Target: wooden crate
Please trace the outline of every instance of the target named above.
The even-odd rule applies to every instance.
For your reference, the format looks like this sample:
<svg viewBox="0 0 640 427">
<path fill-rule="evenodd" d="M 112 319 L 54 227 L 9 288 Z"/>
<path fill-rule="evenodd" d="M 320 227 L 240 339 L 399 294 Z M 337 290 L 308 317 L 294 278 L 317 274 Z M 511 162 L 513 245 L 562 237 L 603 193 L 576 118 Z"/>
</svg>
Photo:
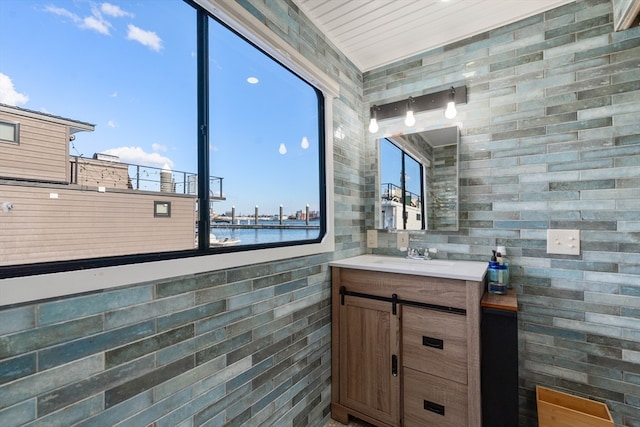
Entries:
<svg viewBox="0 0 640 427">
<path fill-rule="evenodd" d="M 539 427 L 613 427 L 614 423 L 607 406 L 602 403 L 553 390 L 540 386 L 536 386 L 536 392 Z"/>
</svg>

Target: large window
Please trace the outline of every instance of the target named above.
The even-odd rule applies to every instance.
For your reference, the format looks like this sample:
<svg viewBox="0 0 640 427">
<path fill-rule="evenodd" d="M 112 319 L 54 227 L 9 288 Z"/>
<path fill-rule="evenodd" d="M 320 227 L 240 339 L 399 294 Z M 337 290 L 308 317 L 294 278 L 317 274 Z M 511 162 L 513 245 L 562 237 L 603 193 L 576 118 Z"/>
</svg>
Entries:
<svg viewBox="0 0 640 427">
<path fill-rule="evenodd" d="M 319 91 L 226 27 L 213 19 L 209 19 L 209 117 L 210 123 L 209 166 L 212 174 L 223 178 L 222 194 L 217 186 L 211 189 L 210 217 L 212 238 L 240 245 L 258 245 L 319 239 L 321 231 L 320 161 L 322 144 L 321 119 L 322 96 Z"/>
<path fill-rule="evenodd" d="M 21 143 L 5 153 L 0 143 L 0 194 L 15 207 L 0 218 L 0 277 L 16 276 L 93 267 L 320 243 L 326 231 L 324 100 L 322 92 L 257 46 L 192 2 L 179 0 L 93 3 L 68 0 L 47 2 L 23 1 L 3 2 L 0 18 L 0 122 L 20 122 Z M 158 200 L 172 209 L 163 212 Z"/>
</svg>

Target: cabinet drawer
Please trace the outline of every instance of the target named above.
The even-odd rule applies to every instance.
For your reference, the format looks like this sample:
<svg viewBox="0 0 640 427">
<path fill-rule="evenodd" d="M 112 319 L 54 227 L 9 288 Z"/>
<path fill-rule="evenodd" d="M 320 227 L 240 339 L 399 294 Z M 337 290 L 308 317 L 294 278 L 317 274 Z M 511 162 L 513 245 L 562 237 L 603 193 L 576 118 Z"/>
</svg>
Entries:
<svg viewBox="0 0 640 427">
<path fill-rule="evenodd" d="M 334 277 L 338 286 L 345 286 L 348 291 L 363 293 L 390 298 L 392 294 L 396 294 L 399 299 L 461 309 L 467 309 L 467 282 L 460 280 L 401 274 L 340 268 Z"/>
<path fill-rule="evenodd" d="M 447 427 L 458 427 L 468 425 L 467 397 L 467 386 L 456 382 L 446 380 L 437 376 L 429 375 L 404 367 L 403 371 L 404 379 L 404 402 L 403 406 L 405 427 L 424 427 L 428 426 Z"/>
<path fill-rule="evenodd" d="M 403 366 L 451 380 L 464 384 L 468 382 L 467 361 L 467 316 L 408 306 L 402 306 L 402 354 Z"/>
</svg>

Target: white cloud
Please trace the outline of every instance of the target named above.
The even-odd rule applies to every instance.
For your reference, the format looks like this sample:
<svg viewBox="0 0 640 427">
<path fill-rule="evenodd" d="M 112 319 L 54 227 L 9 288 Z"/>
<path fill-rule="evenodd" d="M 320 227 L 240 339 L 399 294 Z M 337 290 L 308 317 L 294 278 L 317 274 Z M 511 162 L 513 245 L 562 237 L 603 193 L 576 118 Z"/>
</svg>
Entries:
<svg viewBox="0 0 640 427">
<path fill-rule="evenodd" d="M 111 24 L 103 19 L 101 15 L 95 16 L 89 16 L 84 18 L 82 22 L 81 28 L 84 28 L 96 31 L 101 34 L 108 35 L 110 34 L 110 30 Z"/>
<path fill-rule="evenodd" d="M 66 9 L 53 6 L 46 6 L 45 11 L 64 17 L 71 19 L 73 22 L 77 23 L 81 22 L 81 18 L 73 13 L 69 11 Z"/>
<path fill-rule="evenodd" d="M 13 83 L 10 77 L 0 72 L 0 103 L 14 106 L 18 106 L 20 104 L 24 104 L 28 102 L 29 98 L 27 95 L 17 92 L 14 87 Z"/>
<path fill-rule="evenodd" d="M 110 96 L 109 94 L 110 97 L 114 97 L 114 98 L 118 96 L 118 93 L 117 92 L 113 92 Z"/>
<path fill-rule="evenodd" d="M 118 147 L 117 148 L 113 148 L 103 151 L 104 153 L 118 156 L 122 162 L 127 163 L 162 168 L 166 163 L 172 169 L 175 163 L 170 159 L 157 153 L 147 153 L 140 147 Z"/>
<path fill-rule="evenodd" d="M 105 20 L 100 12 L 96 7 L 92 8 L 92 15 L 83 18 L 66 9 L 53 6 L 47 6 L 44 11 L 46 11 L 62 17 L 70 19 L 74 23 L 81 29 L 89 29 L 105 35 L 109 35 L 112 25 L 106 20 Z"/>
<path fill-rule="evenodd" d="M 154 32 L 150 31 L 146 31 L 139 28 L 132 24 L 129 24 L 127 38 L 138 42 L 145 46 L 146 46 L 155 51 L 160 51 L 162 48 L 162 41 L 158 35 Z"/>
<path fill-rule="evenodd" d="M 133 14 L 125 11 L 118 6 L 110 3 L 102 3 L 100 8 L 102 12 L 106 15 L 114 17 L 133 17 Z"/>
<path fill-rule="evenodd" d="M 152 145 L 152 149 L 157 152 L 159 151 L 164 152 L 165 152 L 169 149 L 164 145 L 156 143 L 153 143 Z"/>
<path fill-rule="evenodd" d="M 111 128 L 116 128 L 117 126 L 116 122 L 112 120 L 109 120 L 107 123 L 107 125 Z"/>
</svg>

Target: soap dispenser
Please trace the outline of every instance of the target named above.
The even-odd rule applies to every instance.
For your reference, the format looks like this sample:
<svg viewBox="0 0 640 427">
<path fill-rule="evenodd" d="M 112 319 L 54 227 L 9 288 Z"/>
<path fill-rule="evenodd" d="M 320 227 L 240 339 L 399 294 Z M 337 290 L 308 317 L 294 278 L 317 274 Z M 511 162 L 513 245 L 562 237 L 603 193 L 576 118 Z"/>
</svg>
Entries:
<svg viewBox="0 0 640 427">
<path fill-rule="evenodd" d="M 496 250 L 492 250 L 493 254 L 489 263 L 488 272 L 488 289 L 489 293 L 496 294 L 505 294 L 507 291 L 507 287 L 504 282 L 505 274 L 506 269 L 504 265 L 500 265 L 497 259 L 497 255 Z"/>
<path fill-rule="evenodd" d="M 504 266 L 505 270 L 503 273 L 503 282 L 508 289 L 510 286 L 510 282 L 509 278 L 510 274 L 510 268 L 505 246 L 497 246 L 496 251 L 496 257 L 498 264 Z"/>
</svg>

